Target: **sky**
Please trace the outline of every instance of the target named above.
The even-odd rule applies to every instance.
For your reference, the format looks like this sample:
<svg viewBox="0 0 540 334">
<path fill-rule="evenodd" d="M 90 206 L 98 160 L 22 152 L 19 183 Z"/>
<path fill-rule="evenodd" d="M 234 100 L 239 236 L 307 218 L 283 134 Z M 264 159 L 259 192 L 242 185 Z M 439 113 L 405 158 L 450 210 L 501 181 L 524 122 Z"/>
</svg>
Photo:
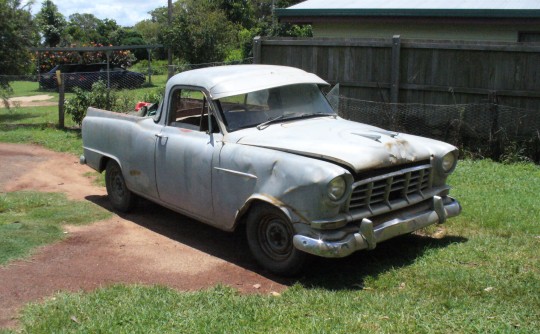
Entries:
<svg viewBox="0 0 540 334">
<path fill-rule="evenodd" d="M 150 19 L 148 12 L 156 8 L 167 6 L 167 0 L 152 1 L 144 0 L 52 0 L 58 8 L 59 12 L 63 14 L 66 19 L 72 14 L 77 13 L 89 13 L 94 15 L 101 20 L 106 19 L 114 19 L 120 26 L 132 26 L 138 22 L 146 19 Z M 41 8 L 43 0 L 35 0 L 32 6 L 32 13 L 36 14 Z"/>
</svg>

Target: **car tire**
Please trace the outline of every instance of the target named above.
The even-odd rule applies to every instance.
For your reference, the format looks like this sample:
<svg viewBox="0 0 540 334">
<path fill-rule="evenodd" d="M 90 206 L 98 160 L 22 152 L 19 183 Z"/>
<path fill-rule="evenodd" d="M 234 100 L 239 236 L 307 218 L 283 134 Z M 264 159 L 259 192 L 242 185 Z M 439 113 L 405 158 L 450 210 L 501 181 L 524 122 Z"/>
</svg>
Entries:
<svg viewBox="0 0 540 334">
<path fill-rule="evenodd" d="M 129 212 L 135 205 L 137 198 L 137 196 L 128 189 L 120 167 L 117 162 L 113 160 L 109 160 L 106 167 L 106 171 L 105 180 L 107 193 L 112 206 L 117 210 L 121 212 Z"/>
<path fill-rule="evenodd" d="M 247 218 L 247 225 L 246 230 L 248 243 L 251 251 L 254 257 L 263 267 L 276 274 L 287 276 L 293 276 L 301 272 L 311 256 L 307 253 L 301 251 L 295 248 L 293 244 L 294 230 L 293 226 L 289 219 L 280 209 L 268 204 L 256 204 L 250 211 Z"/>
</svg>

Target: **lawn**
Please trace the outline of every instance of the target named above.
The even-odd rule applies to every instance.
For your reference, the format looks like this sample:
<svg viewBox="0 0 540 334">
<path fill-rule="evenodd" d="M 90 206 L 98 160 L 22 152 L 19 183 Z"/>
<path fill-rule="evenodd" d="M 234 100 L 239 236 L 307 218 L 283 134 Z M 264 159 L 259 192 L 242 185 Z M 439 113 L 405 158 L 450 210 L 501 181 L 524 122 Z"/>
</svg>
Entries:
<svg viewBox="0 0 540 334">
<path fill-rule="evenodd" d="M 10 193 L 0 193 L 0 265 L 6 264 L 10 260 L 27 256 L 37 247 L 60 239 L 64 236 L 62 228 L 63 224 L 79 225 L 101 220 L 110 217 L 110 213 L 96 205 L 89 202 L 68 201 L 63 194 L 26 192 L 14 192 Z"/>
<path fill-rule="evenodd" d="M 349 259 L 317 261 L 304 277 L 299 277 L 283 294 L 259 295 L 243 295 L 229 287 L 217 286 L 205 291 L 181 292 L 158 286 L 111 286 L 87 293 L 59 293 L 53 298 L 28 305 L 21 313 L 21 331 L 32 333 L 202 333 L 349 333 L 353 332 L 412 333 L 540 333 L 540 200 L 540 167 L 532 164 L 501 164 L 486 160 L 481 161 L 463 160 L 449 182 L 453 187 L 452 194 L 460 200 L 464 208 L 460 216 L 449 220 L 442 231 L 432 227 L 417 235 L 409 235 L 378 245 L 375 250 L 356 253 Z M 54 121 L 54 110 L 33 108 L 10 112 L 0 109 L 0 141 L 36 142 L 51 148 L 80 154 L 80 137 L 76 131 L 59 131 L 47 124 Z M 46 201 L 49 209 L 70 212 L 55 198 L 20 199 L 38 194 L 3 194 L 0 212 L 1 221 L 26 221 L 36 205 L 22 205 L 25 201 L 38 204 Z M 7 233 L 0 230 L 0 241 Z"/>
</svg>

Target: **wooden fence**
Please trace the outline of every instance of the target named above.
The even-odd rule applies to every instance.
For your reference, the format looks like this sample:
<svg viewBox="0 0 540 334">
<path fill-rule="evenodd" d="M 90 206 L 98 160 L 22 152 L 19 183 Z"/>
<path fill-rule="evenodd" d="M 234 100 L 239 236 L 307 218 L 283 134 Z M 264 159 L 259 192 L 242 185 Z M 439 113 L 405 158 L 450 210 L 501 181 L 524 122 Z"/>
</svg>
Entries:
<svg viewBox="0 0 540 334">
<path fill-rule="evenodd" d="M 254 43 L 254 63 L 287 65 L 298 67 L 317 74 L 331 83 L 340 83 L 340 93 L 346 97 L 380 102 L 435 104 L 465 104 L 490 102 L 540 112 L 540 43 L 508 43 L 402 40 L 398 35 L 391 39 L 331 39 L 255 38 Z"/>
</svg>

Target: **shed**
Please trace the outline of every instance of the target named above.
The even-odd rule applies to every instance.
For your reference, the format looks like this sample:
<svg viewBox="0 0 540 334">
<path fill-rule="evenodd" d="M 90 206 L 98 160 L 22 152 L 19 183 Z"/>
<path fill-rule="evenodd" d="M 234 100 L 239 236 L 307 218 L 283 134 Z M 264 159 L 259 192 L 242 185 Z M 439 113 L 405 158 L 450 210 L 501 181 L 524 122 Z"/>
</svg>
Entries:
<svg viewBox="0 0 540 334">
<path fill-rule="evenodd" d="M 389 38 L 395 35 L 408 39 L 420 39 L 521 42 L 540 42 L 540 0 L 370 0 L 343 0 L 339 1 L 317 0 L 308 0 L 285 9 L 276 9 L 276 14 L 282 22 L 312 25 L 314 37 L 340 38 Z"/>
</svg>

